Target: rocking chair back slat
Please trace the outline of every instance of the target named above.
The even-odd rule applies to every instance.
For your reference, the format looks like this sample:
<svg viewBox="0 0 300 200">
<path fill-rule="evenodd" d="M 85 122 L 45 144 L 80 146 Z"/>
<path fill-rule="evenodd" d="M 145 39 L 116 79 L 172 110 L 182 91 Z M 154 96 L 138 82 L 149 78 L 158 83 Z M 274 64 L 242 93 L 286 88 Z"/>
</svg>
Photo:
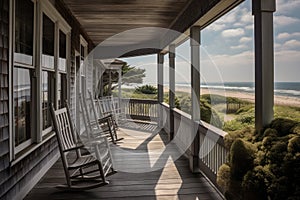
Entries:
<svg viewBox="0 0 300 200">
<path fill-rule="evenodd" d="M 70 122 L 68 119 L 66 107 L 61 109 L 56 111 L 54 111 L 54 114 L 56 119 L 55 121 L 57 125 L 58 131 L 60 132 L 59 136 L 60 136 L 62 146 L 62 150 L 65 151 L 70 149 L 74 147 L 76 143 L 76 141 L 70 127 Z"/>
<path fill-rule="evenodd" d="M 108 181 L 106 181 L 107 170 L 103 166 L 103 160 L 97 158 L 101 158 L 101 153 L 99 149 L 108 147 L 97 141 L 86 141 L 90 144 L 86 146 L 82 143 L 78 143 L 72 122 L 70 112 L 68 107 L 60 109 L 55 111 L 52 103 L 51 108 L 51 114 L 55 129 L 59 148 L 64 169 L 65 172 L 67 185 L 57 186 L 60 188 L 65 188 L 77 190 L 84 190 L 91 189 L 102 186 L 108 184 Z M 72 151 L 76 151 L 76 158 L 72 157 L 69 163 L 68 161 L 69 157 L 67 153 Z M 82 155 L 80 149 L 85 148 L 94 152 L 96 156 L 90 151 Z M 112 167 L 110 169 L 113 173 L 115 172 Z M 112 163 L 111 157 L 109 162 Z"/>
</svg>

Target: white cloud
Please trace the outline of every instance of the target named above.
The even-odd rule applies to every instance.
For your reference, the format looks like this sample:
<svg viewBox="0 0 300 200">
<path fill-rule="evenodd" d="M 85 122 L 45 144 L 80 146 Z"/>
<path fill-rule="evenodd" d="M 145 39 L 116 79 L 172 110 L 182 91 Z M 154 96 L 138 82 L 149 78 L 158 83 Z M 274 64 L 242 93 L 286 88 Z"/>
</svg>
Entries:
<svg viewBox="0 0 300 200">
<path fill-rule="evenodd" d="M 300 51 L 292 50 L 281 50 L 283 51 L 279 51 L 275 52 L 275 80 L 278 81 L 299 81 L 299 69 L 300 55 Z"/>
<path fill-rule="evenodd" d="M 231 29 L 225 30 L 222 32 L 222 36 L 225 37 L 236 37 L 244 35 L 245 33 L 244 29 L 240 28 L 236 28 L 238 29 Z"/>
<path fill-rule="evenodd" d="M 274 46 L 275 51 L 281 50 L 280 49 L 282 46 L 282 44 L 276 43 L 275 42 Z"/>
<path fill-rule="evenodd" d="M 241 43 L 246 43 L 252 41 L 252 38 L 250 37 L 243 37 L 238 41 Z"/>
<path fill-rule="evenodd" d="M 300 1 L 298 0 L 277 0 L 276 3 L 276 13 L 281 14 L 288 14 L 293 10 L 298 10 L 300 7 Z"/>
<path fill-rule="evenodd" d="M 274 21 L 275 25 L 283 26 L 292 25 L 290 24 L 300 23 L 300 19 L 292 17 L 281 15 L 277 16 L 274 16 Z"/>
<path fill-rule="evenodd" d="M 205 29 L 207 30 L 220 31 L 224 29 L 225 29 L 226 25 L 224 24 L 214 23 L 210 25 Z"/>
<path fill-rule="evenodd" d="M 294 37 L 300 37 L 300 32 L 289 33 L 285 32 L 283 33 L 281 33 L 277 35 L 277 39 L 288 39 Z"/>
<path fill-rule="evenodd" d="M 241 21 L 249 24 L 250 23 L 254 23 L 254 19 L 250 12 L 245 13 L 243 16 L 242 14 Z"/>
<path fill-rule="evenodd" d="M 249 9 L 241 6 L 238 6 L 227 14 L 223 16 L 208 27 L 207 28 L 208 30 L 219 31 L 224 30 L 225 28 L 244 27 L 248 26 L 248 25 L 253 23 L 253 17 Z"/>
<path fill-rule="evenodd" d="M 283 44 L 284 49 L 285 48 L 289 48 L 287 49 L 294 48 L 299 48 L 300 46 L 300 41 L 296 40 L 290 40 L 286 42 Z"/>
<path fill-rule="evenodd" d="M 245 29 L 248 30 L 254 30 L 254 24 L 249 25 L 245 26 Z"/>
<path fill-rule="evenodd" d="M 244 49 L 247 48 L 247 45 L 243 44 L 235 46 L 233 46 L 229 47 L 232 49 L 236 50 L 240 49 Z"/>
</svg>

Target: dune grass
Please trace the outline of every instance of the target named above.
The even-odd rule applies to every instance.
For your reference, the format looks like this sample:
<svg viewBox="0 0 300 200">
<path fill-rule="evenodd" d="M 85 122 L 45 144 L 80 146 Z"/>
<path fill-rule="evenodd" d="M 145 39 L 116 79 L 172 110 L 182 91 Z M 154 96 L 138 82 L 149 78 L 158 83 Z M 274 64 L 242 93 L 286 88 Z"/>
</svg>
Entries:
<svg viewBox="0 0 300 200">
<path fill-rule="evenodd" d="M 255 104 L 247 101 L 232 97 L 226 97 L 219 95 L 211 95 L 205 94 L 201 96 L 201 106 L 205 105 L 205 110 L 212 109 L 213 116 L 218 118 L 218 122 L 220 118 L 220 120 L 223 125 L 222 129 L 225 131 L 230 132 L 243 129 L 243 128 L 248 127 L 253 128 L 255 123 Z M 274 108 L 274 118 L 280 118 L 289 119 L 300 122 L 300 107 L 276 105 Z M 183 92 L 176 92 L 175 103 L 177 108 L 189 114 L 191 113 L 191 98 L 189 93 Z M 122 98 L 143 99 L 157 99 L 157 93 L 153 94 L 146 94 L 137 89 L 122 89 Z M 228 113 L 226 109 L 226 104 L 240 104 L 240 108 L 233 112 Z M 168 103 L 168 94 L 166 91 L 164 94 L 164 102 Z M 208 115 L 203 118 L 208 122 L 210 122 Z M 117 96 L 117 91 L 114 91 L 113 94 Z M 210 111 L 205 113 L 211 113 Z"/>
</svg>

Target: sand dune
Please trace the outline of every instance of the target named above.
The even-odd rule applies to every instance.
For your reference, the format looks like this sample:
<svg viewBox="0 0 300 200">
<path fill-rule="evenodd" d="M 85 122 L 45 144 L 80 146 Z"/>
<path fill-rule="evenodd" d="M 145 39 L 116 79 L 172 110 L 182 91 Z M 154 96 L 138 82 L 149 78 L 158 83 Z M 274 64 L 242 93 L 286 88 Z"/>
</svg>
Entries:
<svg viewBox="0 0 300 200">
<path fill-rule="evenodd" d="M 255 98 L 254 94 L 246 92 L 235 91 L 227 90 L 207 89 L 201 89 L 201 94 L 218 94 L 224 96 L 230 97 L 234 97 L 248 101 L 253 102 L 255 102 Z M 300 98 L 285 96 L 283 96 L 275 95 L 275 100 L 274 98 L 275 105 L 280 105 L 295 106 L 300 107 Z M 191 93 L 190 88 L 186 87 L 176 87 L 176 91 L 180 92 L 184 92 Z M 166 93 L 168 91 L 168 87 L 164 87 Z"/>
</svg>

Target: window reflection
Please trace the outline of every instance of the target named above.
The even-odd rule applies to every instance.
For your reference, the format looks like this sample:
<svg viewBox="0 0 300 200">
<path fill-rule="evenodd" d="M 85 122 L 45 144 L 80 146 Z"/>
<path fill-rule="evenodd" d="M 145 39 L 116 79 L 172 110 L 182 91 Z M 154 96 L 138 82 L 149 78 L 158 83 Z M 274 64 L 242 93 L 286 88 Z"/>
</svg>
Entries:
<svg viewBox="0 0 300 200">
<path fill-rule="evenodd" d="M 21 63 L 25 64 L 32 65 L 33 45 L 33 34 L 34 12 L 34 3 L 30 0 L 16 0 L 15 9 L 16 9 L 15 14 L 16 12 L 15 19 L 15 61 Z"/>
<path fill-rule="evenodd" d="M 59 109 L 64 107 L 65 106 L 65 102 L 67 98 L 66 96 L 67 92 L 66 89 L 67 91 L 67 85 L 66 74 L 60 73 L 58 75 L 58 83 L 57 88 L 58 94 L 57 92 L 58 107 Z"/>
<path fill-rule="evenodd" d="M 26 69 L 15 67 L 14 70 L 14 78 L 13 82 L 14 86 L 14 116 L 15 122 L 14 120 L 15 126 L 15 146 L 17 146 L 22 143 L 30 139 L 31 137 L 31 117 L 32 95 L 32 90 L 31 92 L 32 84 L 32 71 L 28 69 Z"/>
<path fill-rule="evenodd" d="M 51 118 L 50 114 L 49 105 L 51 103 L 53 103 L 54 96 L 53 93 L 53 73 L 45 71 L 43 71 L 42 74 L 42 117 L 43 117 L 42 121 L 42 125 L 43 131 L 51 126 Z"/>
<path fill-rule="evenodd" d="M 51 21 L 51 19 L 44 14 L 43 15 L 43 36 L 42 61 L 42 66 L 48 68 L 54 69 L 54 39 L 55 25 L 53 21 Z"/>
<path fill-rule="evenodd" d="M 59 70 L 64 71 L 66 71 L 66 46 L 67 48 L 66 39 L 66 34 L 65 34 L 61 31 L 59 31 L 59 67 L 58 65 Z"/>
</svg>

